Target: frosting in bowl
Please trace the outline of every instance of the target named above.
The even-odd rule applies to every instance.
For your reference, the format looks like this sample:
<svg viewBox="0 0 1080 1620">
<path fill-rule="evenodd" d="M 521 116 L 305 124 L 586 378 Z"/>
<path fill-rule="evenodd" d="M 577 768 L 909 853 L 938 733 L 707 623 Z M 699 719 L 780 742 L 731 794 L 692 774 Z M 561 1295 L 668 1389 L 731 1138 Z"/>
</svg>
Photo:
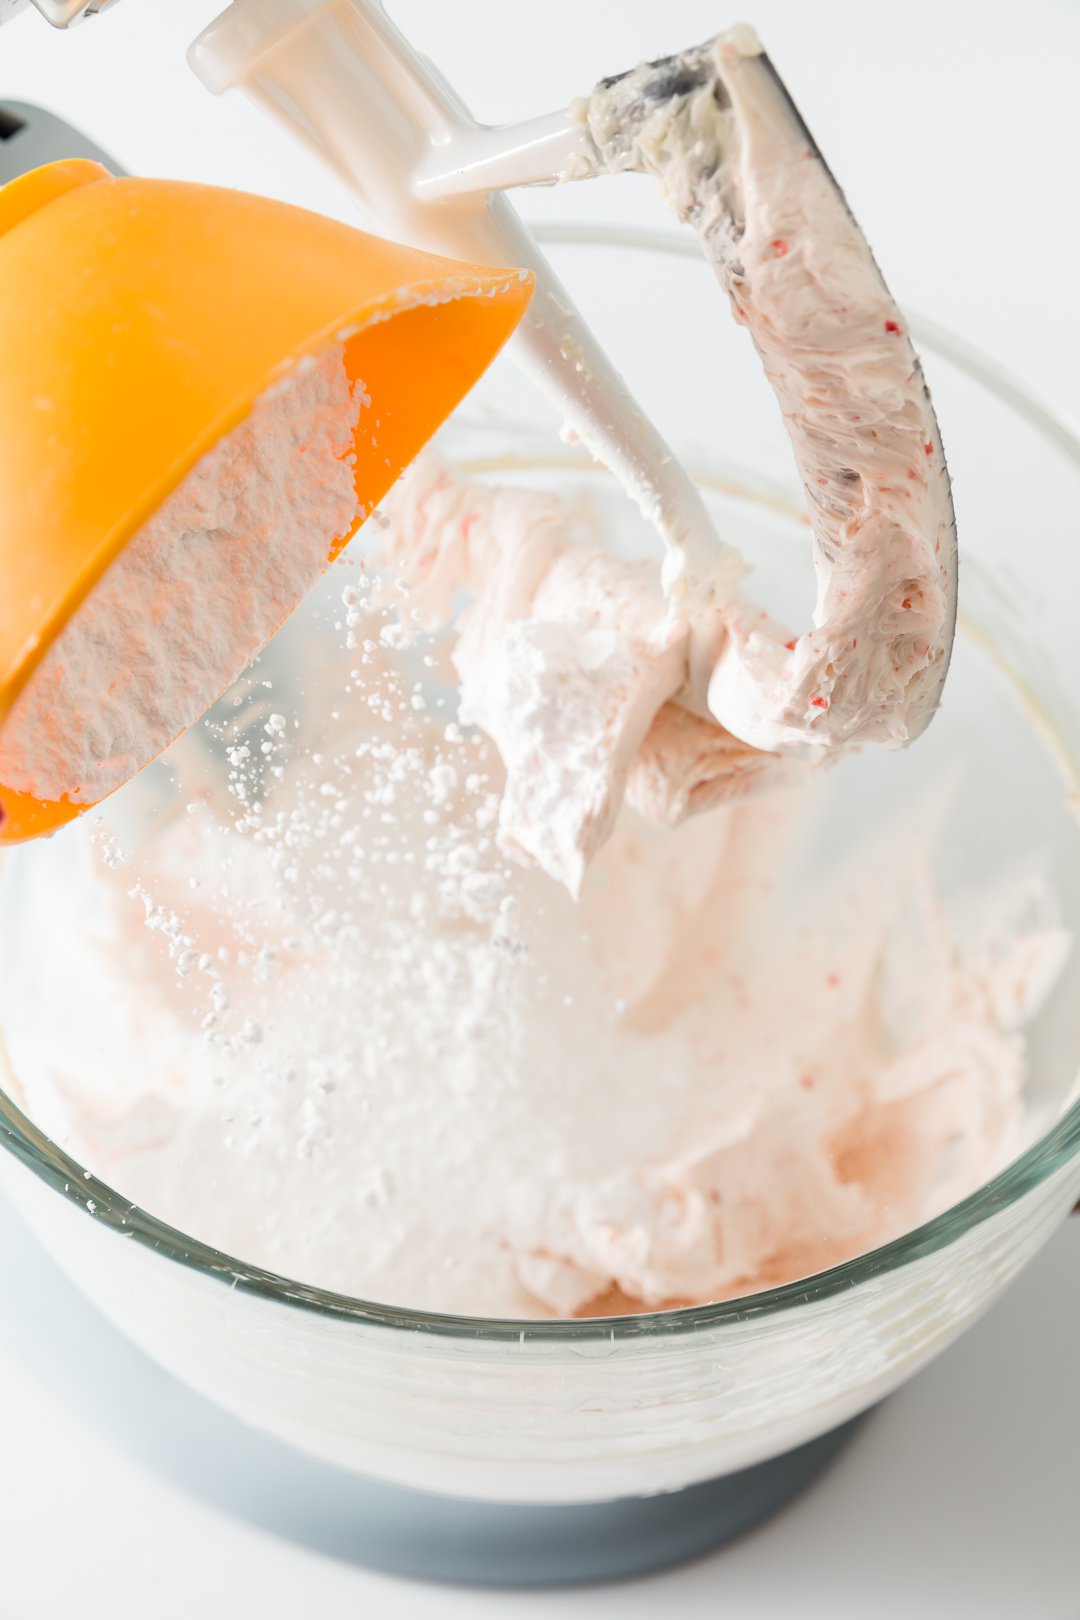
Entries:
<svg viewBox="0 0 1080 1620">
<path fill-rule="evenodd" d="M 5 1035 L 28 1112 L 41 1127 L 135 1203 L 226 1252 L 311 1284 L 409 1307 L 514 1317 L 619 1311 L 736 1295 L 837 1262 L 910 1229 L 1001 1169 L 1030 1138 L 1026 1035 L 1070 950 L 1038 872 L 1002 873 L 971 908 L 960 893 L 943 900 L 932 868 L 947 799 L 910 810 L 844 856 L 823 863 L 818 842 L 845 804 L 847 772 L 810 776 L 668 829 L 624 804 L 575 901 L 536 867 L 523 865 L 496 840 L 506 772 L 491 740 L 454 716 L 452 641 L 445 633 L 403 646 L 410 597 L 357 576 L 336 610 L 347 645 L 334 648 L 325 596 L 307 646 L 295 641 L 287 680 L 272 659 L 153 770 L 112 800 L 113 837 L 88 822 L 19 857 L 34 890 L 0 970 Z"/>
</svg>

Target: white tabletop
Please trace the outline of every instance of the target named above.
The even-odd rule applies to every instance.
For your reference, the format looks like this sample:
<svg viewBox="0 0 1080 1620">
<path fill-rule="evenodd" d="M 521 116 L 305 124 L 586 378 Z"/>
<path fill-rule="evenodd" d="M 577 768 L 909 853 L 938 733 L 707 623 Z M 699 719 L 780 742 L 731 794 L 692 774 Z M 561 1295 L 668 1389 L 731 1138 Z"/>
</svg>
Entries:
<svg viewBox="0 0 1080 1620">
<path fill-rule="evenodd" d="M 648 1581 L 588 1592 L 505 1595 L 424 1588 L 369 1574 L 307 1527 L 291 1529 L 265 1482 L 243 1473 L 231 1426 L 153 1367 L 95 1315 L 0 1205 L 0 1619 L 177 1620 L 334 1614 L 452 1620 L 459 1616 L 734 1616 L 741 1620 L 922 1620 L 1077 1620 L 1080 1604 L 1080 1218 L 1060 1233 L 988 1317 L 872 1418 L 830 1474 L 774 1523 L 719 1555 Z M 748 8 L 841 178 L 900 299 L 997 355 L 1063 408 L 1075 407 L 1080 325 L 1076 306 L 1080 235 L 1080 7 L 1071 0 L 903 0 L 757 0 Z M 212 102 L 183 66 L 183 46 L 225 0 L 126 0 L 115 14 L 58 37 L 32 16 L 0 31 L 0 96 L 44 104 L 80 126 L 130 169 L 248 187 L 349 217 L 349 203 L 334 182 L 235 96 Z M 485 118 L 495 122 L 556 106 L 603 74 L 694 41 L 738 17 L 709 0 L 555 0 L 528 7 L 489 0 L 396 0 L 394 14 Z M 530 216 L 661 220 L 655 198 L 616 181 L 525 199 Z M 199 1493 L 209 1452 L 229 1488 Z"/>
</svg>

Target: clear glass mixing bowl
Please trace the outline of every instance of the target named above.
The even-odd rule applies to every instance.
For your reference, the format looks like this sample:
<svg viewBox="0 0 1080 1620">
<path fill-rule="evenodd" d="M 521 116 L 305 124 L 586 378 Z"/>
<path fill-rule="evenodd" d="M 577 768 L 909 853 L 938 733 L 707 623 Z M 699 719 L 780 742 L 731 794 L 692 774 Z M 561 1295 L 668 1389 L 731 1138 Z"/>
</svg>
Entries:
<svg viewBox="0 0 1080 1620">
<path fill-rule="evenodd" d="M 317 1456 L 376 1478 L 466 1498 L 539 1503 L 598 1501 L 678 1488 L 776 1456 L 866 1409 L 917 1371 L 996 1298 L 1074 1204 L 1080 1191 L 1080 998 L 1075 960 L 1031 1033 L 1031 1104 L 1038 1137 L 1007 1169 L 942 1215 L 885 1247 L 810 1278 L 721 1304 L 584 1322 L 486 1320 L 409 1311 L 336 1295 L 263 1271 L 187 1237 L 87 1173 L 19 1111 L 20 1077 L 8 1062 L 0 1110 L 0 1181 L 43 1243 L 100 1309 L 164 1366 L 235 1414 Z M 915 322 L 954 474 L 963 554 L 964 625 L 942 715 L 913 751 L 852 762 L 842 797 L 845 824 L 831 829 L 837 843 L 967 755 L 939 875 L 945 889 L 995 871 L 1014 854 L 1035 849 L 1049 863 L 1065 922 L 1080 926 L 1080 849 L 1066 795 L 1080 751 L 1080 646 L 1073 620 L 1080 593 L 1080 436 L 1009 377 L 926 323 Z M 555 263 L 631 382 L 700 477 L 724 530 L 750 553 L 766 601 L 798 617 L 811 589 L 795 479 L 770 395 L 691 241 L 675 233 L 547 227 Z M 474 466 L 501 466 L 505 475 L 571 481 L 598 476 L 559 440 L 543 405 L 502 359 L 444 435 L 448 449 Z M 3 875 L 4 960 L 0 967 L 0 1020 L 64 1017 L 59 988 L 39 984 L 32 1008 L 19 985 L 20 919 L 32 918 L 41 849 L 8 856 Z"/>
</svg>

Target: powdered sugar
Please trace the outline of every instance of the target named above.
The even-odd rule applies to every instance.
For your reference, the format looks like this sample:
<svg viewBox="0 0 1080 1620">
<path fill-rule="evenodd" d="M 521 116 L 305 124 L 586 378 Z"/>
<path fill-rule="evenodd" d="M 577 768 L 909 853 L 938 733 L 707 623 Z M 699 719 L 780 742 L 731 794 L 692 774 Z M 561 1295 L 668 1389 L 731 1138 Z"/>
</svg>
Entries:
<svg viewBox="0 0 1080 1620">
<path fill-rule="evenodd" d="M 0 731 L 0 781 L 43 800 L 92 804 L 109 794 L 193 722 L 256 655 L 326 567 L 332 542 L 352 531 L 359 511 L 353 475 L 353 438 L 363 394 L 350 388 L 340 344 L 317 357 L 304 360 L 255 402 L 250 415 L 205 454 L 133 539 L 43 657 Z"/>
</svg>

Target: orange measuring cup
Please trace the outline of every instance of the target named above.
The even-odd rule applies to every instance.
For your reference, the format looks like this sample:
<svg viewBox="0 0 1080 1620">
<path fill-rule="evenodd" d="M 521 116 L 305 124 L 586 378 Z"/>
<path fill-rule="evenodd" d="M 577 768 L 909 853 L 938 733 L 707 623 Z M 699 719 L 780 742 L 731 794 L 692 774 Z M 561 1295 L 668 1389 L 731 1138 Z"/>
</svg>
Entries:
<svg viewBox="0 0 1080 1620">
<path fill-rule="evenodd" d="M 381 422 L 377 456 L 356 441 L 355 481 L 361 512 L 371 509 L 490 363 L 525 311 L 533 286 L 530 272 L 457 263 L 389 242 L 302 209 L 235 191 L 178 182 L 113 177 L 100 163 L 72 159 L 29 172 L 0 189 L 0 731 L 43 656 L 132 538 L 207 451 L 246 417 L 264 390 L 330 341 L 342 342 L 349 381 L 361 379 Z M 40 801 L 0 783 L 0 845 L 54 831 L 89 806 L 67 800 Z M 328 563 L 352 535 L 327 535 Z"/>
</svg>

